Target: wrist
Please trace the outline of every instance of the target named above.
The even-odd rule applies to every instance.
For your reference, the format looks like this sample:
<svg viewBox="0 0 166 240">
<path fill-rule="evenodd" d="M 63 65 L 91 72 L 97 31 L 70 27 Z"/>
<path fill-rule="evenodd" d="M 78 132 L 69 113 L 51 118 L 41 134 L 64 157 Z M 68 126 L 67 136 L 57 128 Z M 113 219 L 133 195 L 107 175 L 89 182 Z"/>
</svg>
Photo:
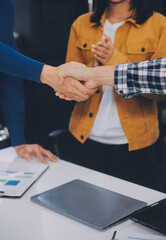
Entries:
<svg viewBox="0 0 166 240">
<path fill-rule="evenodd" d="M 96 77 L 97 85 L 99 86 L 106 85 L 110 86 L 114 86 L 114 78 L 115 66 L 100 66 L 102 67 L 98 67 L 94 69 L 97 72 L 95 73 Z"/>
<path fill-rule="evenodd" d="M 46 84 L 47 80 L 47 73 L 48 65 L 44 65 L 41 72 L 40 78 L 40 82 L 44 84 Z"/>
<path fill-rule="evenodd" d="M 26 144 L 22 144 L 20 145 L 14 146 L 15 150 L 17 151 L 23 148 L 23 146 L 24 148 Z"/>
<path fill-rule="evenodd" d="M 56 85 L 57 87 L 59 81 L 58 76 L 58 68 L 47 65 L 44 65 L 41 73 L 40 80 L 41 83 L 49 85 L 49 86 L 54 88 L 55 89 L 56 89 Z"/>
</svg>

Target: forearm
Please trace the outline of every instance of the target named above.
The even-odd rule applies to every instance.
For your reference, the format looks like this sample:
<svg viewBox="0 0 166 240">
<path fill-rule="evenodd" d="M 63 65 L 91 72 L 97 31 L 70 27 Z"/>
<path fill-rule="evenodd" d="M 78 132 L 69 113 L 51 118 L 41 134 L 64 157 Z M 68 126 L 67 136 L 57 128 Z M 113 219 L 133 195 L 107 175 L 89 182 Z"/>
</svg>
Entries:
<svg viewBox="0 0 166 240">
<path fill-rule="evenodd" d="M 158 59 L 146 61 L 145 62 L 137 63 L 121 64 L 116 66 L 115 71 L 115 90 L 125 98 L 129 98 L 142 94 L 150 94 L 161 95 L 166 94 L 166 58 L 161 58 L 163 59 Z"/>
<path fill-rule="evenodd" d="M 114 76 L 115 66 L 99 66 L 101 67 L 91 68 L 92 73 L 90 74 L 89 79 L 93 79 L 94 81 L 95 83 L 96 81 L 97 86 L 107 85 L 110 86 L 114 86 Z"/>
</svg>

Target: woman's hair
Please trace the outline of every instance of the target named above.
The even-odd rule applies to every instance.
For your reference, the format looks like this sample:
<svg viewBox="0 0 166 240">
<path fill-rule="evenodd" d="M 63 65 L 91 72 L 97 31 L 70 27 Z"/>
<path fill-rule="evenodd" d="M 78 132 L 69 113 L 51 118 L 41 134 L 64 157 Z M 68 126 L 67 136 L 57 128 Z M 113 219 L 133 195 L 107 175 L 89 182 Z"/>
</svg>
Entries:
<svg viewBox="0 0 166 240">
<path fill-rule="evenodd" d="M 151 0 L 130 0 L 131 7 L 130 10 L 134 13 L 132 17 L 136 22 L 138 24 L 142 24 L 148 20 L 153 14 L 153 1 Z M 96 23 L 96 25 L 100 25 L 100 22 L 101 18 L 110 2 L 110 0 L 95 0 L 95 8 L 93 13 L 90 18 L 90 21 Z"/>
</svg>

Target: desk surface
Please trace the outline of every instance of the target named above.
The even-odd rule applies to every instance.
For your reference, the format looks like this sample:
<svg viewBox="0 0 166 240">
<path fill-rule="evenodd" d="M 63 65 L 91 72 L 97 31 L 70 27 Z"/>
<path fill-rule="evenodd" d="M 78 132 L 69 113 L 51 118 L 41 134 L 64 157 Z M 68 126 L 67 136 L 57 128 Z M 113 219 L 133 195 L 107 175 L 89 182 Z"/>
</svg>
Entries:
<svg viewBox="0 0 166 240">
<path fill-rule="evenodd" d="M 131 232 L 148 233 L 156 233 L 129 220 L 115 226 L 103 232 L 100 232 L 61 215 L 44 208 L 30 201 L 30 197 L 36 194 L 58 186 L 74 179 L 80 179 L 91 183 L 120 193 L 146 202 L 150 204 L 166 197 L 166 194 L 162 193 L 134 184 L 91 170 L 60 160 L 57 164 L 49 163 L 50 167 L 44 175 L 26 192 L 22 198 L 18 199 L 6 199 L 0 198 L 0 239 L 3 240 L 77 240 L 110 240 L 114 230 L 122 230 Z M 9 148 L 4 150 L 0 150 L 0 161 L 5 161 L 9 162 L 18 161 L 25 161 L 17 158 L 13 148 Z M 36 158 L 34 162 L 38 161 Z"/>
</svg>

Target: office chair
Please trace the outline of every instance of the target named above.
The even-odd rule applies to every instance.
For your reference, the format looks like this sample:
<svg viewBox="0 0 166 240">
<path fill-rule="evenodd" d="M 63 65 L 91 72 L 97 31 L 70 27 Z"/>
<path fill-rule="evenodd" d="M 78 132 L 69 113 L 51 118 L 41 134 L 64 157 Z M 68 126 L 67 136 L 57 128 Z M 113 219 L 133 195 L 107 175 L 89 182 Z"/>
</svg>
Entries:
<svg viewBox="0 0 166 240">
<path fill-rule="evenodd" d="M 54 131 L 49 134 L 50 143 L 52 144 L 54 153 L 61 159 L 65 159 L 65 160 L 73 162 L 72 161 L 71 152 L 73 148 L 71 147 L 73 143 L 73 137 L 67 129 L 59 129 Z"/>
<path fill-rule="evenodd" d="M 8 129 L 0 124 L 0 149 L 1 149 L 11 146 L 11 143 L 9 135 Z"/>
</svg>

